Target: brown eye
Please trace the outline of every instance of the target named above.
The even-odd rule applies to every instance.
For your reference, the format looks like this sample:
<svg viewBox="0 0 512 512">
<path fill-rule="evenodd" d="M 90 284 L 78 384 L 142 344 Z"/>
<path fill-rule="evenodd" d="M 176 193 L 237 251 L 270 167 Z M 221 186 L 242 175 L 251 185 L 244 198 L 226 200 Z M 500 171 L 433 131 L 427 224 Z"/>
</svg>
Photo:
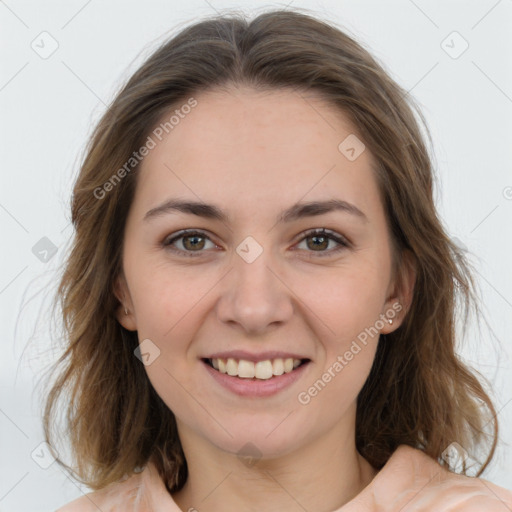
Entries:
<svg viewBox="0 0 512 512">
<path fill-rule="evenodd" d="M 342 237 L 332 232 L 329 232 L 324 229 L 309 230 L 303 238 L 302 237 L 301 243 L 305 241 L 308 252 L 316 252 L 320 256 L 327 256 L 349 247 L 349 243 Z M 335 242 L 336 246 L 327 251 L 330 242 Z"/>
<path fill-rule="evenodd" d="M 163 243 L 163 246 L 174 252 L 189 256 L 197 256 L 201 254 L 208 240 L 214 247 L 215 245 L 207 236 L 201 232 L 195 231 L 182 231 L 175 236 L 166 239 Z"/>
<path fill-rule="evenodd" d="M 327 249 L 327 248 L 329 244 L 329 237 L 321 235 L 312 235 L 314 236 L 309 236 L 305 239 L 312 241 L 311 243 L 307 243 L 308 247 L 308 248 L 316 250 L 317 249 Z"/>
<path fill-rule="evenodd" d="M 183 242 L 183 246 L 188 250 L 192 250 L 205 248 L 204 247 L 205 243 L 205 238 L 201 236 L 197 235 L 189 235 L 182 237 Z"/>
</svg>

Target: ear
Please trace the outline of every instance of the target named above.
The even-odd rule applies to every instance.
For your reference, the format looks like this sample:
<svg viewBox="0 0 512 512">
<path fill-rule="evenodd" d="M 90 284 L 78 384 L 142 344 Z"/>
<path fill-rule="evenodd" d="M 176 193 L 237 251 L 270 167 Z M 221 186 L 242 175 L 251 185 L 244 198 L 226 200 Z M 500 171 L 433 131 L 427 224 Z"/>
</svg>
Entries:
<svg viewBox="0 0 512 512">
<path fill-rule="evenodd" d="M 114 284 L 114 293 L 119 302 L 115 314 L 118 321 L 126 330 L 135 331 L 137 330 L 136 318 L 134 313 L 134 309 L 127 283 L 123 272 L 121 272 Z"/>
<path fill-rule="evenodd" d="M 386 300 L 383 315 L 392 320 L 391 325 L 387 320 L 384 327 L 381 331 L 382 334 L 387 334 L 392 332 L 398 328 L 402 324 L 405 317 L 410 308 L 413 299 L 414 289 L 417 273 L 416 259 L 413 253 L 408 250 L 404 250 L 401 256 L 401 260 L 391 287 L 391 292 Z"/>
</svg>

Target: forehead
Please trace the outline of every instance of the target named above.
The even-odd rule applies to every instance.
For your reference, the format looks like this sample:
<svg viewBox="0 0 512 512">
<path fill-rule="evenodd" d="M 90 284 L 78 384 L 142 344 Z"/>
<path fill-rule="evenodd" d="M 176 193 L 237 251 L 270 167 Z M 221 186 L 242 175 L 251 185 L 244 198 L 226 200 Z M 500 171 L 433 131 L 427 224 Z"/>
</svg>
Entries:
<svg viewBox="0 0 512 512">
<path fill-rule="evenodd" d="M 379 199 L 373 168 L 374 162 L 372 155 L 364 146 L 354 127 L 346 115 L 314 93 L 288 90 L 259 91 L 247 88 L 225 91 L 211 91 L 193 96 L 197 104 L 191 109 L 184 109 L 179 116 L 174 116 L 172 124 L 164 125 L 181 106 L 177 104 L 162 118 L 158 137 L 151 133 L 155 146 L 144 159 L 139 172 L 136 196 L 149 207 L 171 195 L 204 200 L 206 202 L 223 202 L 250 215 L 256 212 L 248 206 L 249 201 L 258 206 L 295 202 L 301 199 L 310 200 L 340 197 L 355 203 L 363 209 Z M 347 145 L 355 148 L 357 158 L 353 159 L 353 152 L 346 154 Z"/>
</svg>

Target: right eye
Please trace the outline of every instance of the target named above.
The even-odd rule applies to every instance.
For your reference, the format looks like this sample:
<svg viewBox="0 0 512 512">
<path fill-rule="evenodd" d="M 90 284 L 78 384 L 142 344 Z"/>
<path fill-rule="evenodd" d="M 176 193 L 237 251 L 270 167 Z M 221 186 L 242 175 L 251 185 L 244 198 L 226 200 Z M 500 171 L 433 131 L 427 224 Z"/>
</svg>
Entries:
<svg viewBox="0 0 512 512">
<path fill-rule="evenodd" d="M 200 255 L 203 251 L 207 240 L 215 246 L 208 236 L 202 232 L 194 230 L 184 230 L 176 234 L 166 238 L 163 243 L 164 247 L 180 255 L 195 257 Z M 181 249 L 175 246 L 176 243 L 181 244 Z"/>
</svg>

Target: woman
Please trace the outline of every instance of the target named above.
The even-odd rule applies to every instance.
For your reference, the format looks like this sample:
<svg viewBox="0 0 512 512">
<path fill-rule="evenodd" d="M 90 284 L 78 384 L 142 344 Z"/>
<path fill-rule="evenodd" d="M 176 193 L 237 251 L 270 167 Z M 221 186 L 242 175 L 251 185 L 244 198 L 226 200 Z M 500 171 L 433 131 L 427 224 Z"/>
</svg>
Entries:
<svg viewBox="0 0 512 512">
<path fill-rule="evenodd" d="M 480 382 L 455 356 L 455 321 L 474 300 L 472 280 L 463 256 L 444 231 L 433 204 L 431 163 L 419 128 L 404 93 L 365 50 L 337 28 L 298 12 L 273 10 L 248 23 L 240 17 L 220 17 L 191 25 L 156 51 L 131 78 L 104 115 L 93 136 L 73 193 L 72 214 L 76 235 L 59 291 L 70 346 L 60 360 L 61 373 L 50 393 L 45 414 L 46 441 L 54 445 L 53 427 L 60 397 L 67 400 L 67 428 L 75 457 L 74 476 L 95 490 L 59 510 L 64 511 L 111 510 L 126 511 L 309 510 L 313 511 L 512 510 L 512 493 L 485 480 L 468 476 L 472 468 L 480 476 L 494 454 L 498 430 L 495 409 Z"/>
</svg>

